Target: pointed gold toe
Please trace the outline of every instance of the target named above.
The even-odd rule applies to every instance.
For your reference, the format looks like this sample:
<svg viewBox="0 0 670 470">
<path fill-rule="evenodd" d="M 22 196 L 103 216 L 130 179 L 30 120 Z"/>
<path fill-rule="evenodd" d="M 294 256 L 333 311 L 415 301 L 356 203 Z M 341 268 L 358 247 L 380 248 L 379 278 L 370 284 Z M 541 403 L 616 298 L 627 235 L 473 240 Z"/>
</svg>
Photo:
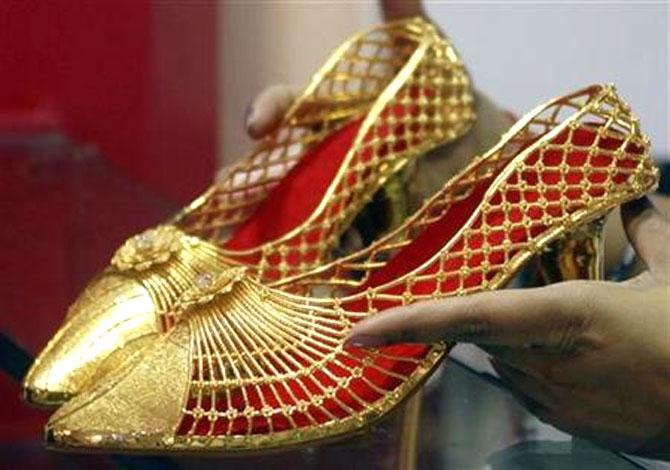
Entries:
<svg viewBox="0 0 670 470">
<path fill-rule="evenodd" d="M 174 435 L 173 424 L 179 420 L 182 399 L 188 391 L 188 386 L 182 380 L 165 380 L 166 377 L 181 377 L 189 373 L 189 331 L 186 325 L 179 325 L 169 336 L 154 335 L 151 341 L 153 345 L 149 351 L 132 356 L 124 366 L 116 369 L 97 382 L 88 393 L 73 397 L 68 403 L 54 413 L 45 430 L 47 446 L 61 448 L 102 446 L 112 449 L 122 449 L 128 438 L 153 442 L 157 450 L 169 444 Z M 139 390 L 141 398 L 128 406 L 118 407 L 119 403 L 126 402 L 126 396 Z"/>
<path fill-rule="evenodd" d="M 143 347 L 150 338 L 168 328 L 170 320 L 163 314 L 181 292 L 193 282 L 198 282 L 198 273 L 208 272 L 220 265 L 215 247 L 195 237 L 188 236 L 172 225 L 162 225 L 130 238 L 117 250 L 105 272 L 93 280 L 70 309 L 63 324 L 35 361 L 24 380 L 23 395 L 28 402 L 40 406 L 58 406 L 78 393 L 88 385 L 97 381 Z"/>
<path fill-rule="evenodd" d="M 154 303 L 148 291 L 138 282 L 113 274 L 106 274 L 93 281 L 72 307 L 64 324 L 35 361 L 24 381 L 24 398 L 30 403 L 42 406 L 55 406 L 72 397 L 87 384 L 106 373 L 143 345 L 143 337 L 156 333 L 156 316 Z"/>
</svg>

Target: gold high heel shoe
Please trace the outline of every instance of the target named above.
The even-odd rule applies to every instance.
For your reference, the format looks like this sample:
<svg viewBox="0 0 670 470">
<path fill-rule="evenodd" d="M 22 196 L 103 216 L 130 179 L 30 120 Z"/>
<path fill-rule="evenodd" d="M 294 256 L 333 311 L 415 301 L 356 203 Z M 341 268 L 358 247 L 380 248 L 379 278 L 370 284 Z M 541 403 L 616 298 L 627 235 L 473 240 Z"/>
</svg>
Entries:
<svg viewBox="0 0 670 470">
<path fill-rule="evenodd" d="M 334 52 L 284 118 L 278 130 L 261 142 L 252 153 L 228 170 L 224 177 L 170 222 L 131 238 L 116 252 L 109 267 L 90 283 L 70 310 L 63 325 L 36 360 L 24 381 L 24 392 L 28 401 L 47 406 L 62 403 L 144 346 L 154 333 L 170 330 L 173 319 L 169 314 L 176 299 L 193 285 L 205 287 L 213 282 L 209 274 L 224 265 L 244 265 L 249 275 L 268 282 L 303 273 L 327 261 L 342 234 L 358 211 L 387 180 L 414 158 L 436 146 L 454 140 L 468 130 L 474 118 L 470 80 L 450 42 L 437 34 L 433 26 L 418 18 L 390 23 L 353 36 Z"/>
<path fill-rule="evenodd" d="M 649 155 L 649 140 L 639 129 L 637 120 L 611 86 L 593 86 L 541 105 L 514 125 L 490 151 L 475 160 L 401 226 L 360 252 L 289 281 L 314 290 L 331 292 L 327 297 L 308 297 L 274 289 L 246 276 L 242 267 L 220 271 L 211 287 L 188 289 L 174 307 L 179 321 L 170 333 L 155 338 L 150 347 L 58 410 L 47 424 L 47 443 L 54 447 L 161 452 L 186 451 L 249 452 L 288 447 L 337 438 L 361 430 L 388 414 L 427 378 L 449 349 L 449 344 L 399 344 L 372 349 L 343 348 L 343 340 L 354 323 L 385 308 L 423 300 L 501 288 L 532 257 L 550 245 L 598 219 L 623 202 L 637 198 L 654 188 L 658 177 Z"/>
</svg>

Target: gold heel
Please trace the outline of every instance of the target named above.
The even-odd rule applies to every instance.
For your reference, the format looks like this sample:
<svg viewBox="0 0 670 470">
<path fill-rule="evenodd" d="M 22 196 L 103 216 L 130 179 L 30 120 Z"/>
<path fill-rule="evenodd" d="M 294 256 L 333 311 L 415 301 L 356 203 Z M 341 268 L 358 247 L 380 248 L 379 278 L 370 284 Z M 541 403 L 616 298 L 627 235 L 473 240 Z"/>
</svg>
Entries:
<svg viewBox="0 0 670 470">
<path fill-rule="evenodd" d="M 405 168 L 390 176 L 382 187 L 373 195 L 371 199 L 352 222 L 351 228 L 355 230 L 360 238 L 360 243 L 365 247 L 388 232 L 400 226 L 410 214 L 407 189 L 412 173 L 411 168 Z M 345 232 L 340 239 L 339 251 L 335 254 L 342 256 L 349 254 L 360 247 L 347 246 L 351 241 L 347 239 L 349 232 Z"/>
<path fill-rule="evenodd" d="M 417 461 L 418 432 L 421 415 L 421 407 L 423 395 L 421 388 L 405 403 L 400 422 L 400 440 L 398 448 L 398 463 L 397 468 L 400 470 L 415 470 Z"/>
<path fill-rule="evenodd" d="M 600 280 L 604 278 L 604 238 L 603 229 L 605 221 L 604 217 L 584 225 L 564 238 L 556 241 L 550 245 L 539 256 L 540 271 L 544 282 L 548 284 L 564 281 L 581 279 Z"/>
</svg>

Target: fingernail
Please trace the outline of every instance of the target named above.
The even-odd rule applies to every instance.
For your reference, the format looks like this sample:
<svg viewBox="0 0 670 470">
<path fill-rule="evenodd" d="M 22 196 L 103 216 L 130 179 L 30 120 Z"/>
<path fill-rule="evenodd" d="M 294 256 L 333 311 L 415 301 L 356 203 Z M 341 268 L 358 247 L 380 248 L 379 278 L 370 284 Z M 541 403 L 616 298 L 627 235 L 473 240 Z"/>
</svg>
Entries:
<svg viewBox="0 0 670 470">
<path fill-rule="evenodd" d="M 383 346 L 386 342 L 383 337 L 368 335 L 355 335 L 345 340 L 345 346 L 354 347 L 365 348 L 369 348 Z"/>
<path fill-rule="evenodd" d="M 630 211 L 632 215 L 636 215 L 641 213 L 648 209 L 654 208 L 654 206 L 650 199 L 646 195 L 631 201 L 625 204 L 626 209 Z"/>
<path fill-rule="evenodd" d="M 252 130 L 253 126 L 254 117 L 255 111 L 253 105 L 248 105 L 245 114 L 245 124 L 247 131 L 248 131 Z"/>
</svg>

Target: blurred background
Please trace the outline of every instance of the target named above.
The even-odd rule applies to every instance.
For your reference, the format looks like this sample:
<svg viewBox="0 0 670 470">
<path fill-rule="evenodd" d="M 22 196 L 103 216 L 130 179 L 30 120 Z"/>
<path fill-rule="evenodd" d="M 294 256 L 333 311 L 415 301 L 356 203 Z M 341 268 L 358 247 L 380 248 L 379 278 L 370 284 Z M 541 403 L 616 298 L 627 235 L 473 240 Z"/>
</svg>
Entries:
<svg viewBox="0 0 670 470">
<path fill-rule="evenodd" d="M 0 366 L 0 399 L 3 403 L 0 425 L 0 460 L 66 466 L 93 463 L 89 460 L 70 460 L 41 452 L 41 429 L 49 413 L 28 408 L 20 401 L 18 384 L 27 364 L 53 333 L 75 295 L 92 275 L 106 265 L 111 252 L 128 236 L 161 220 L 202 191 L 212 180 L 218 167 L 234 161 L 250 147 L 242 121 L 249 102 L 266 86 L 280 82 L 301 87 L 332 50 L 348 35 L 381 19 L 376 2 L 244 1 L 50 0 L 0 1 Z M 615 82 L 639 116 L 660 161 L 670 153 L 668 139 L 669 8 L 666 2 L 591 2 L 427 2 L 427 12 L 453 40 L 468 65 L 479 90 L 520 115 L 546 99 L 594 82 Z M 453 373 L 446 390 L 459 390 L 464 401 L 450 404 L 453 413 L 436 413 L 439 397 L 427 402 L 426 413 L 443 417 L 440 430 L 474 419 L 491 421 L 471 427 L 483 431 L 481 448 L 492 449 L 518 441 L 525 425 L 518 410 L 501 420 L 501 415 L 484 416 L 480 403 L 505 402 L 505 410 L 513 406 L 507 396 Z M 296 460 L 316 465 L 328 460 L 328 453 L 320 458 L 301 454 Z M 449 457 L 457 468 L 470 462 L 452 448 Z M 132 465 L 130 460 L 94 460 L 103 466 Z M 439 432 L 430 439 L 438 447 L 444 442 Z M 426 452 L 426 467 L 440 457 Z M 453 446 L 474 447 L 464 437 Z"/>
<path fill-rule="evenodd" d="M 523 114 L 545 100 L 592 83 L 613 82 L 639 115 L 645 130 L 651 137 L 657 155 L 666 156 L 669 152 L 668 86 L 670 13 L 667 2 L 614 2 L 587 0 L 582 2 L 460 1 L 424 1 L 427 13 L 454 42 L 467 64 L 478 88 L 498 102 L 518 114 Z M 379 7 L 375 2 L 320 2 L 318 6 L 310 2 L 244 2 L 232 1 L 219 4 L 219 71 L 221 91 L 219 104 L 223 119 L 220 128 L 222 162 L 230 162 L 246 148 L 248 142 L 241 127 L 245 109 L 252 97 L 265 86 L 275 83 L 303 85 L 325 56 L 325 52 L 337 46 L 345 36 L 367 25 L 380 21 Z"/>
</svg>

